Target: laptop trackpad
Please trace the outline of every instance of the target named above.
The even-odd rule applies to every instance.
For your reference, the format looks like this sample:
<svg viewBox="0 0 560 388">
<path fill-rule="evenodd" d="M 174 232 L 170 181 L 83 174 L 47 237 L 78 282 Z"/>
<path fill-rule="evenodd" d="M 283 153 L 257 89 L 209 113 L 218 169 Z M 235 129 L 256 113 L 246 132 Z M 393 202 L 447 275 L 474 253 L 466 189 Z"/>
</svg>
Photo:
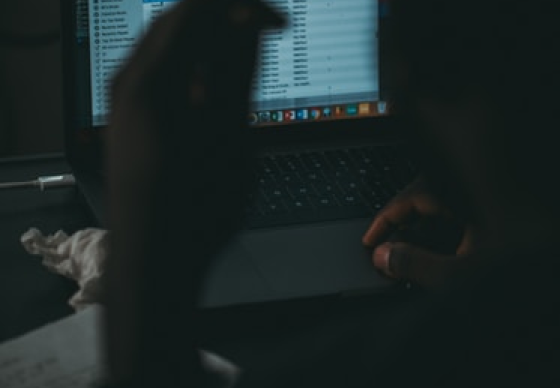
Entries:
<svg viewBox="0 0 560 388">
<path fill-rule="evenodd" d="M 373 267 L 370 254 L 361 243 L 361 238 L 372 220 L 363 219 L 312 226 L 307 225 L 301 227 L 247 232 L 242 237 L 242 242 L 262 276 L 280 297 L 302 297 L 344 292 L 376 291 L 395 284 L 382 275 Z"/>
<path fill-rule="evenodd" d="M 253 303 L 276 299 L 272 289 L 261 275 L 251 260 L 248 252 L 244 248 L 237 238 L 234 238 L 217 258 L 213 260 L 211 267 L 205 280 L 200 302 L 200 307 L 221 307 L 247 303 Z"/>
</svg>

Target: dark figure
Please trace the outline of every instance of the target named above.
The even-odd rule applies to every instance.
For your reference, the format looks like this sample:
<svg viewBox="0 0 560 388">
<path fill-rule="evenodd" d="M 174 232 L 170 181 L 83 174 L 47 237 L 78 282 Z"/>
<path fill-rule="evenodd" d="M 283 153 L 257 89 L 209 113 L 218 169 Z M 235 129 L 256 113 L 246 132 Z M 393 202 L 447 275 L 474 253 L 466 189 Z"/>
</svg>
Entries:
<svg viewBox="0 0 560 388">
<path fill-rule="evenodd" d="M 407 330 L 384 333 L 341 333 L 345 346 L 315 356 L 314 361 L 297 371 L 281 370 L 260 386 L 412 387 L 560 386 L 557 370 L 560 349 L 559 334 L 558 230 L 560 186 L 556 182 L 558 113 L 558 13 L 550 0 L 393 0 L 391 45 L 394 64 L 397 116 L 410 131 L 414 153 L 423 168 L 420 180 L 376 217 L 363 242 L 374 247 L 374 263 L 390 276 L 405 278 L 432 290 L 410 301 Z M 242 199 L 251 186 L 251 142 L 245 135 L 245 115 L 258 33 L 262 27 L 279 24 L 281 20 L 256 0 L 186 0 L 156 23 L 115 83 L 109 148 L 111 223 L 113 242 L 108 308 L 109 359 L 114 386 L 159 387 L 204 386 L 197 355 L 195 301 L 209 261 L 235 231 L 241 218 Z M 465 237 L 451 256 L 402 242 L 382 244 L 389 230 L 425 216 L 443 218 L 465 226 Z M 384 353 L 383 361 L 369 364 L 363 357 L 366 344 L 374 354 Z M 177 184 L 177 178 L 186 175 L 204 191 Z M 386 335 L 394 339 L 385 350 L 376 339 Z M 214 171 L 230 171 L 216 182 Z M 178 247 L 189 246 L 188 256 Z M 212 195 L 197 198 L 197 191 Z M 192 149 L 177 148 L 191 143 Z"/>
</svg>

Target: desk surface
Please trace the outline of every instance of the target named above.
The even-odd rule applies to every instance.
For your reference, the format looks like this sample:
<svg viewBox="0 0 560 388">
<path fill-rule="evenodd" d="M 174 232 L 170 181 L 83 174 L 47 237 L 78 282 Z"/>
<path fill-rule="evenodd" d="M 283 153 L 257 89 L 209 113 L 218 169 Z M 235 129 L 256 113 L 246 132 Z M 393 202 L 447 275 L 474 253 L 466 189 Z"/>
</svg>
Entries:
<svg viewBox="0 0 560 388">
<path fill-rule="evenodd" d="M 252 378 L 247 380 L 248 386 L 257 386 L 273 372 L 278 373 L 280 364 L 293 371 L 303 366 L 318 355 L 341 354 L 355 350 L 356 343 L 363 343 L 358 347 L 368 354 L 348 354 L 345 358 L 357 368 L 362 368 L 364 359 L 373 363 L 384 353 L 372 351 L 387 346 L 392 337 L 385 334 L 381 340 L 370 333 L 385 330 L 400 320 L 377 319 L 399 304 L 394 302 L 401 297 L 394 295 L 341 301 L 329 300 L 286 306 L 274 306 L 267 309 L 250 308 L 233 311 L 217 311 L 206 314 L 202 342 L 205 347 L 229 358 L 244 368 L 253 371 Z M 36 227 L 47 235 L 61 229 L 68 233 L 94 225 L 94 220 L 76 187 L 42 192 L 36 189 L 0 190 L 0 342 L 27 332 L 72 313 L 67 301 L 77 289 L 76 283 L 49 271 L 42 265 L 39 257 L 29 255 L 20 244 L 20 236 L 31 227 Z M 68 172 L 69 168 L 62 157 L 54 155 L 0 161 L 0 182 L 29 180 L 44 175 Z M 373 340 L 376 344 L 371 348 L 368 342 Z"/>
</svg>

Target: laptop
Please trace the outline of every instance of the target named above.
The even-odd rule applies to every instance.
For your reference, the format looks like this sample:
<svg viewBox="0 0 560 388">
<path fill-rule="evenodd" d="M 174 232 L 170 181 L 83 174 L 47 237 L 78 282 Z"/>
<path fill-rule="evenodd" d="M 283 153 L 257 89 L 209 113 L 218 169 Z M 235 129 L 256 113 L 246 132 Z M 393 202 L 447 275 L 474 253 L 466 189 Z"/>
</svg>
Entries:
<svg viewBox="0 0 560 388">
<path fill-rule="evenodd" d="M 332 296 L 347 296 L 390 291 L 400 286 L 374 269 L 369 251 L 362 246 L 361 238 L 378 210 L 413 178 L 415 168 L 403 155 L 400 146 L 403 137 L 391 114 L 390 89 L 385 72 L 382 32 L 387 11 L 387 2 L 379 0 L 347 0 L 343 2 L 287 1 L 266 1 L 288 18 L 288 26 L 278 30 L 267 30 L 262 34 L 248 120 L 259 145 L 259 154 L 256 163 L 260 188 L 248 198 L 246 224 L 214 262 L 199 305 L 205 309 Z M 108 92 L 111 78 L 134 45 L 158 15 L 174 6 L 177 1 L 129 0 L 62 0 L 65 130 L 67 159 L 100 227 L 106 226 L 103 174 L 103 137 L 109 110 Z"/>
</svg>

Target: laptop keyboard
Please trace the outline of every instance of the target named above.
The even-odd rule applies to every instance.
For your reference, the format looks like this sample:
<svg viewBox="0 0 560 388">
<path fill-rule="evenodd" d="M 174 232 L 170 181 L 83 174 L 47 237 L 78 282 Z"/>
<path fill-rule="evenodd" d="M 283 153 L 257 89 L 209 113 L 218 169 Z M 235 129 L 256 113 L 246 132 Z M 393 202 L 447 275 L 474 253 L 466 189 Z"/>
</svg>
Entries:
<svg viewBox="0 0 560 388">
<path fill-rule="evenodd" d="M 249 204 L 246 210 L 246 227 L 250 229 L 255 228 L 317 222 L 358 217 L 371 217 L 412 180 L 415 174 L 415 168 L 395 146 L 372 146 L 343 149 L 301 152 L 297 154 L 277 154 L 260 157 L 257 164 L 258 189 L 249 199 Z"/>
</svg>

